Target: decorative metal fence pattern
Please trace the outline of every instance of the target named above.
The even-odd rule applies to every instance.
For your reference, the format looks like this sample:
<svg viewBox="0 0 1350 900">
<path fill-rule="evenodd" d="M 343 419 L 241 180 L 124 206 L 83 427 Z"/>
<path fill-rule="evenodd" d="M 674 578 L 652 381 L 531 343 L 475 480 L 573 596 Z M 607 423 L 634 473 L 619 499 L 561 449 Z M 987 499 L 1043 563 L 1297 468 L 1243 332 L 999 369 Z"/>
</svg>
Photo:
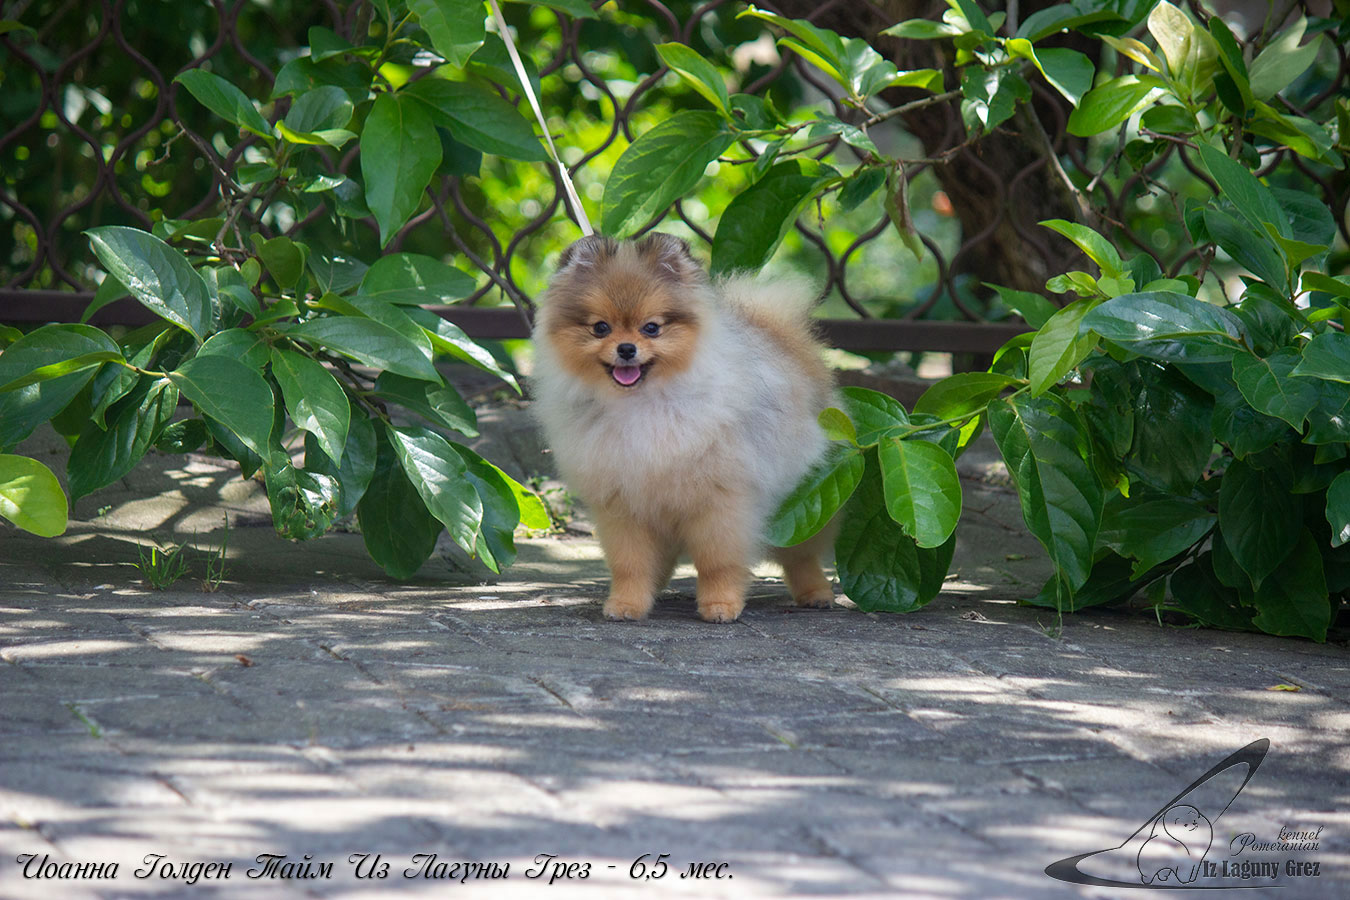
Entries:
<svg viewBox="0 0 1350 900">
<path fill-rule="evenodd" d="M 152 225 L 151 203 L 183 219 L 204 215 L 241 188 L 226 174 L 247 157 L 255 139 L 212 140 L 219 127 L 172 82 L 176 74 L 204 65 L 240 84 L 249 96 L 265 97 L 288 48 L 306 45 L 305 29 L 319 24 L 348 39 L 365 31 L 374 9 L 367 0 L 278 0 L 266 7 L 244 0 L 209 0 L 209 5 L 173 5 L 170 17 L 144 0 L 8 0 L 0 18 L 36 24 L 36 34 L 13 30 L 0 35 L 4 72 L 0 99 L 0 321 L 47 321 L 76 319 L 90 297 L 89 254 L 79 232 L 99 224 Z M 860 255 L 892 227 L 884 211 L 840 248 L 806 215 L 796 226 L 802 241 L 816 250 L 827 286 L 858 318 L 827 322 L 827 332 L 837 345 L 853 348 L 988 352 L 1025 327 L 1016 322 L 990 322 L 980 261 L 1000 231 L 1050 275 L 1061 258 L 1026 195 L 1056 165 L 1110 210 L 1104 218 L 1137 247 L 1158 257 L 1163 271 L 1174 272 L 1195 249 L 1160 247 L 1128 207 L 1153 188 L 1152 178 L 1176 158 L 1203 179 L 1183 147 L 1173 144 L 1141 171 L 1114 185 L 1096 172 L 1115 164 L 1116 154 L 1093 160 L 1084 142 L 1065 134 L 1066 113 L 1055 93 L 1036 83 L 1036 107 L 1054 153 L 1042 153 L 1014 171 L 990 165 L 987 148 L 967 142 L 956 101 L 926 106 L 925 153 L 905 169 L 910 181 L 959 162 L 988 209 L 979 228 L 966 227 L 953 248 L 921 236 L 936 265 L 935 283 L 924 297 L 899 298 L 902 313 L 883 317 L 855 285 Z M 521 226 L 502 236 L 479 195 L 457 174 L 433 180 L 429 202 L 390 243 L 390 250 L 451 244 L 487 276 L 473 297 L 441 312 L 481 337 L 513 337 L 525 334 L 533 293 L 520 274 L 541 264 L 535 241 L 551 229 L 568 227 L 557 176 Z M 547 91 L 585 91 L 600 105 L 609 132 L 568 163 L 573 173 L 582 172 L 619 141 L 635 139 L 635 116 L 663 87 L 668 71 L 658 63 L 622 97 L 589 61 L 585 22 L 548 10 L 554 49 L 539 69 Z M 624 16 L 644 19 L 638 38 L 695 43 L 712 20 L 732 16 L 739 5 L 726 0 L 679 4 L 646 0 L 621 5 Z M 812 89 L 845 121 L 853 116 L 809 65 L 787 52 L 741 88 L 749 93 L 786 78 L 795 90 Z M 1350 181 L 1327 179 L 1291 153 L 1270 157 L 1266 172 L 1288 159 L 1340 211 L 1350 197 Z M 250 226 L 264 235 L 296 234 L 320 217 L 318 210 L 286 222 L 254 215 Z M 860 17 L 884 15 L 872 0 L 827 0 L 809 15 L 818 21 L 848 3 Z M 707 225 L 678 202 L 668 214 L 710 245 Z M 535 36 L 540 9 L 509 5 L 512 24 Z M 64 144 L 77 150 L 51 159 L 80 159 L 74 171 L 53 171 L 46 152 Z M 1313 104 L 1345 88 L 1346 49 L 1338 46 L 1340 69 Z M 334 172 L 355 171 L 358 150 L 353 145 L 329 159 Z M 135 322 L 139 310 L 116 305 L 103 311 L 103 321 Z M 822 146 L 820 155 L 856 152 L 837 143 Z M 946 322 L 931 319 L 940 301 L 950 301 Z M 504 294 L 516 310 L 490 308 Z M 209 41 L 183 39 L 189 33 L 212 36 Z M 156 174 L 170 159 L 175 163 L 162 179 Z M 1349 241 L 1344 215 L 1338 226 Z M 122 71 L 121 83 L 105 73 Z"/>
</svg>

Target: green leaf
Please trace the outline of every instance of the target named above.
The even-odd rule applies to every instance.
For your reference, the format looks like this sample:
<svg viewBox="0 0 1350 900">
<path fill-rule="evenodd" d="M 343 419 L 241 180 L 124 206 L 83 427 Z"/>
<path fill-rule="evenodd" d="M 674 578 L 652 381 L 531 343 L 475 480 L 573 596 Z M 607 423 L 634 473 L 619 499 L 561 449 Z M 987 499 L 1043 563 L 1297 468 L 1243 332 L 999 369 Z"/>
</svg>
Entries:
<svg viewBox="0 0 1350 900">
<path fill-rule="evenodd" d="M 87 325 L 64 324 L 42 326 L 15 341 L 0 352 L 0 383 L 8 384 L 45 368 L 95 353 L 121 354 L 119 346 L 101 330 Z M 95 370 L 90 367 L 0 393 L 0 450 L 14 446 L 29 436 L 35 427 L 59 413 L 94 378 Z"/>
<path fill-rule="evenodd" d="M 989 283 L 983 285 L 997 292 L 1004 305 L 1020 316 L 1034 329 L 1040 329 L 1054 314 L 1059 308 L 1039 294 L 1014 289 Z"/>
<path fill-rule="evenodd" d="M 471 438 L 477 436 L 476 417 L 473 411 L 453 388 L 443 384 L 408 378 L 392 372 L 383 372 L 376 380 L 373 390 L 377 396 L 403 406 L 435 424 L 444 426 Z"/>
<path fill-rule="evenodd" d="M 819 532 L 834 516 L 850 497 L 863 475 L 864 455 L 853 447 L 835 444 L 830 446 L 825 455 L 814 464 L 793 490 L 781 503 L 768 524 L 767 538 L 772 545 L 783 547 L 798 544 Z"/>
<path fill-rule="evenodd" d="M 18 455 L 0 454 L 0 516 L 22 529 L 42 537 L 55 537 L 65 533 L 68 517 L 68 502 L 57 478 L 47 467 L 37 460 Z"/>
<path fill-rule="evenodd" d="M 1011 54 L 1030 60 L 1050 84 L 1075 106 L 1079 104 L 1084 94 L 1091 90 L 1095 67 L 1091 60 L 1081 52 L 1063 48 L 1034 48 L 1030 41 L 1018 38 L 1008 39 L 1005 45 Z"/>
<path fill-rule="evenodd" d="M 204 445 L 210 436 L 203 418 L 192 418 L 171 423 L 164 427 L 155 443 L 155 448 L 166 453 L 182 454 L 195 451 Z"/>
<path fill-rule="evenodd" d="M 1034 11 L 1023 20 L 1016 33 L 1016 38 L 1023 38 L 1035 43 L 1048 36 L 1070 29 L 1075 29 L 1105 21 L 1123 21 L 1122 16 L 1114 10 L 1091 4 L 1081 8 L 1076 4 L 1065 3 Z"/>
<path fill-rule="evenodd" d="M 1124 345 L 1131 351 L 1170 362 L 1204 362 L 1227 361 L 1240 350 L 1245 336 L 1241 321 L 1231 312 L 1183 294 L 1161 291 L 1130 294 L 1110 299 L 1093 309 L 1084 317 L 1083 325 L 1110 341 Z"/>
<path fill-rule="evenodd" d="M 1350 383 L 1350 337 L 1342 332 L 1328 331 L 1314 337 L 1304 348 L 1301 360 L 1290 374 L 1294 376 L 1314 377 L 1342 383 Z"/>
<path fill-rule="evenodd" d="M 1127 559 L 1109 550 L 1096 559 L 1087 581 L 1069 597 L 1064 597 L 1061 592 L 1062 582 L 1059 575 L 1053 575 L 1049 578 L 1035 597 L 1020 601 L 1027 605 L 1072 612 L 1096 606 L 1108 605 L 1126 600 L 1157 578 L 1156 574 L 1140 578 L 1131 576 L 1133 564 Z"/>
<path fill-rule="evenodd" d="M 448 304 L 472 294 L 477 285 L 473 277 L 433 257 L 414 253 L 395 253 L 380 257 L 366 272 L 360 283 L 360 293 L 394 304 L 423 305 Z"/>
<path fill-rule="evenodd" d="M 1327 520 L 1332 530 L 1331 545 L 1334 549 L 1350 542 L 1350 471 L 1345 471 L 1340 473 L 1328 488 L 1325 509 Z"/>
<path fill-rule="evenodd" d="M 1030 99 L 1030 87 L 1022 77 L 1010 68 L 988 70 L 975 66 L 967 66 L 961 70 L 961 88 L 964 98 L 961 105 L 962 117 L 968 131 L 990 132 L 1013 115 L 1018 101 Z"/>
<path fill-rule="evenodd" d="M 110 304 L 130 295 L 129 291 L 114 277 L 107 275 L 99 284 L 92 299 L 81 315 L 80 320 L 81 325 L 87 323 L 97 311 Z"/>
<path fill-rule="evenodd" d="M 467 336 L 460 328 L 431 311 L 413 307 L 405 308 L 406 315 L 421 327 L 430 340 L 436 353 L 444 354 L 501 378 L 519 393 L 520 388 L 515 377 L 509 372 L 503 369 L 490 352 Z"/>
<path fill-rule="evenodd" d="M 1236 356 L 1231 360 L 1234 379 L 1243 396 L 1258 412 L 1287 421 L 1296 431 L 1300 431 L 1310 410 L 1317 405 L 1319 394 L 1317 387 L 1309 381 L 1290 377 L 1300 359 L 1299 352 L 1289 346 L 1264 359 L 1245 352 Z"/>
<path fill-rule="evenodd" d="M 423 104 L 399 95 L 381 93 L 376 99 L 366 121 L 360 140 L 360 158 L 366 201 L 379 226 L 381 246 L 385 246 L 419 207 L 425 190 L 441 159 L 441 146 L 430 115 Z"/>
<path fill-rule="evenodd" d="M 898 38 L 920 40 L 932 40 L 958 36 L 964 33 L 962 29 L 946 22 L 938 22 L 926 19 L 910 19 L 892 26 L 882 31 L 882 35 Z"/>
<path fill-rule="evenodd" d="M 953 534 L 961 513 L 962 493 L 953 458 L 939 445 L 927 441 L 890 438 L 879 444 L 878 457 L 881 468 L 886 506 L 890 515 L 921 548 L 935 548 L 945 543 Z"/>
<path fill-rule="evenodd" d="M 837 199 L 839 210 L 844 213 L 855 209 L 870 198 L 886 181 L 886 172 L 881 167 L 860 167 L 844 182 Z"/>
<path fill-rule="evenodd" d="M 263 467 L 264 480 L 272 513 L 275 530 L 283 537 L 294 540 L 309 540 L 327 532 L 337 516 L 341 490 L 337 479 L 328 474 L 295 468 L 288 453 L 279 447 L 274 447 L 271 455 Z"/>
<path fill-rule="evenodd" d="M 1194 563 L 1178 568 L 1169 579 L 1169 591 L 1173 601 L 1180 610 L 1207 626 L 1238 631 L 1252 631 L 1252 610 L 1243 607 L 1234 592 L 1219 581 L 1212 567 L 1212 553 L 1208 551 L 1199 556 Z"/>
<path fill-rule="evenodd" d="M 1302 518 L 1301 499 L 1293 494 L 1289 474 L 1279 467 L 1259 469 L 1242 460 L 1231 463 L 1222 479 L 1219 496 L 1219 525 L 1227 548 L 1257 589 L 1291 552 L 1299 538 Z"/>
<path fill-rule="evenodd" d="M 425 333 L 404 311 L 412 307 L 399 307 L 370 296 L 358 294 L 346 298 L 330 293 L 322 296 L 314 305 L 337 312 L 345 316 L 371 319 L 390 328 L 419 350 L 423 357 L 429 361 L 434 359 L 431 341 Z"/>
<path fill-rule="evenodd" d="M 812 140 L 829 135 L 838 135 L 848 145 L 881 157 L 881 152 L 863 129 L 856 125 L 842 121 L 835 116 L 820 115 L 817 122 L 809 129 L 807 136 Z"/>
<path fill-rule="evenodd" d="M 36 368 L 26 375 L 12 380 L 0 386 L 0 395 L 23 387 L 66 375 L 97 367 L 106 362 L 124 359 L 120 352 L 102 350 Z"/>
<path fill-rule="evenodd" d="M 1142 109 L 1150 105 L 1166 88 L 1165 82 L 1154 76 L 1125 75 L 1110 80 L 1093 88 L 1085 94 L 1069 117 L 1068 131 L 1075 136 L 1089 137 L 1116 127 Z"/>
<path fill-rule="evenodd" d="M 1332 618 L 1332 607 L 1328 593 L 1322 556 L 1311 533 L 1305 527 L 1293 535 L 1295 541 L 1292 551 L 1272 575 L 1255 591 L 1254 604 L 1259 611 L 1253 621 L 1254 625 L 1270 635 L 1306 637 L 1319 642 L 1325 641 Z"/>
<path fill-rule="evenodd" d="M 431 362 L 418 346 L 389 326 L 372 319 L 346 315 L 317 318 L 291 326 L 284 331 L 288 336 L 331 349 L 377 369 L 385 369 L 407 377 L 437 382 L 441 379 Z"/>
<path fill-rule="evenodd" d="M 1155 72 L 1161 74 L 1165 65 L 1162 60 L 1142 42 L 1134 38 L 1124 37 L 1117 37 L 1107 34 L 1101 34 L 1100 39 L 1121 54 Z"/>
<path fill-rule="evenodd" d="M 1242 50 L 1230 29 L 1221 17 L 1211 16 L 1208 27 L 1218 49 L 1220 62 L 1229 76 L 1238 95 L 1238 109 L 1234 110 L 1235 114 L 1241 115 L 1254 106 L 1254 98 L 1251 90 L 1249 73 L 1242 54 Z"/>
<path fill-rule="evenodd" d="M 273 137 L 271 128 L 248 97 L 236 86 L 217 75 L 198 68 L 181 73 L 173 80 L 183 85 L 199 102 L 217 115 L 235 125 L 270 141 Z"/>
<path fill-rule="evenodd" d="M 728 94 L 724 80 L 715 67 L 690 47 L 679 43 L 665 43 L 654 46 L 663 63 L 687 81 L 697 92 L 725 114 L 729 108 Z"/>
<path fill-rule="evenodd" d="M 1213 417 L 1213 404 L 1209 394 L 1192 383 L 1171 367 L 1160 367 L 1142 360 L 1138 365 L 1142 378 L 1133 406 L 1134 428 L 1132 449 L 1127 461 L 1132 472 L 1163 490 L 1186 495 L 1203 473 L 1211 456 L 1213 436 L 1207 428 Z"/>
<path fill-rule="evenodd" d="M 301 245 L 284 236 L 280 236 L 270 239 L 263 239 L 259 234 L 255 233 L 249 236 L 259 256 L 280 289 L 294 289 L 305 271 L 305 253 Z"/>
<path fill-rule="evenodd" d="M 883 58 L 862 38 L 844 38 L 832 31 L 814 25 L 804 20 L 787 18 L 757 9 L 752 6 L 738 14 L 737 18 L 752 17 L 773 23 L 787 31 L 790 36 L 779 40 L 779 45 L 794 51 L 833 79 L 847 91 L 856 96 L 865 98 L 888 85 L 896 76 L 896 67 Z"/>
<path fill-rule="evenodd" d="M 832 441 L 846 441 L 856 447 L 856 429 L 852 422 L 842 410 L 830 406 L 822 411 L 818 416 L 818 422 L 827 437 Z"/>
<path fill-rule="evenodd" d="M 883 393 L 860 387 L 845 387 L 840 390 L 846 411 L 856 427 L 858 444 L 865 447 L 876 444 L 893 429 L 904 428 L 909 425 L 909 416 L 897 400 Z"/>
<path fill-rule="evenodd" d="M 328 475 L 337 480 L 340 486 L 340 498 L 337 511 L 338 516 L 351 515 L 367 490 L 374 473 L 376 461 L 376 443 L 375 430 L 369 417 L 361 409 L 349 407 L 350 422 L 339 466 L 323 451 L 315 435 L 309 432 L 305 436 L 305 468 L 309 471 Z"/>
<path fill-rule="evenodd" d="M 352 102 L 341 88 L 331 85 L 322 85 L 297 97 L 284 119 L 285 125 L 294 132 L 309 133 L 345 128 L 351 120 L 354 108 Z"/>
<path fill-rule="evenodd" d="M 109 410 L 107 431 L 90 421 L 81 432 L 71 451 L 67 468 L 70 493 L 73 500 L 113 483 L 129 473 L 152 446 L 175 413 L 180 391 L 166 380 L 143 377 L 141 385 Z"/>
<path fill-rule="evenodd" d="M 1301 16 L 1274 38 L 1254 60 L 1250 68 L 1250 82 L 1252 95 L 1259 100 L 1268 100 L 1289 85 L 1313 63 L 1320 49 L 1322 38 L 1319 33 L 1307 45 L 1298 46 L 1306 30 L 1307 17 Z"/>
<path fill-rule="evenodd" d="M 505 45 L 497 34 L 488 33 L 482 46 L 475 52 L 468 65 L 469 70 L 484 77 L 489 81 L 505 86 L 524 96 L 524 92 Z M 526 70 L 526 76 L 536 96 L 542 96 L 543 92 L 537 67 L 527 53 L 520 58 Z"/>
<path fill-rule="evenodd" d="M 1090 442 L 1074 411 L 1061 399 L 1051 394 L 1039 398 L 1019 397 L 991 402 L 988 414 L 991 431 L 1014 479 L 1027 526 L 1046 549 L 1052 562 L 1072 590 L 1081 587 L 1090 573 L 1094 547 L 1102 513 L 1103 492 L 1090 461 Z"/>
<path fill-rule="evenodd" d="M 240 271 L 230 265 L 214 267 L 203 267 L 201 273 L 207 285 L 208 293 L 212 295 L 223 314 L 229 311 L 221 301 L 226 300 L 238 310 L 255 318 L 261 317 L 262 313 L 261 306 L 258 299 L 253 293 Z M 255 259 L 250 258 L 250 262 L 257 264 Z"/>
<path fill-rule="evenodd" d="M 1150 569 L 1174 557 L 1204 538 L 1216 524 L 1217 516 L 1197 501 L 1176 497 L 1136 502 L 1117 498 L 1107 504 L 1098 541 L 1125 556 L 1137 559 L 1131 577 L 1138 578 Z"/>
<path fill-rule="evenodd" d="M 274 395 L 260 373 L 237 360 L 226 356 L 208 355 L 187 359 L 169 377 L 183 394 L 205 414 L 230 430 L 250 450 L 264 458 L 269 454 L 268 445 L 274 410 Z"/>
<path fill-rule="evenodd" d="M 981 411 L 1007 387 L 1017 384 L 1017 380 L 1005 375 L 986 372 L 956 373 L 942 379 L 927 389 L 914 404 L 914 413 L 931 415 L 941 419 L 948 419 Z"/>
<path fill-rule="evenodd" d="M 1218 186 L 1222 197 L 1230 202 L 1248 222 L 1259 236 L 1265 237 L 1264 223 L 1269 223 L 1275 226 L 1282 236 L 1291 237 L 1287 219 L 1274 195 L 1247 167 L 1214 148 L 1202 143 L 1197 149 L 1202 162 Z"/>
<path fill-rule="evenodd" d="M 1080 327 L 1085 316 L 1102 301 L 1097 298 L 1082 298 L 1057 311 L 1033 338 L 1029 352 L 1029 371 L 1032 395 L 1037 397 L 1056 384 L 1080 364 L 1096 347 L 1099 337 L 1091 332 L 1080 333 Z"/>
<path fill-rule="evenodd" d="M 1120 277 L 1128 274 L 1128 268 L 1113 245 L 1104 237 L 1092 229 L 1086 226 L 1061 219 L 1049 219 L 1037 223 L 1057 232 L 1070 240 L 1101 268 L 1103 275 L 1109 277 Z"/>
<path fill-rule="evenodd" d="M 1278 419 L 1263 414 L 1254 409 L 1235 385 L 1217 396 L 1211 422 L 1215 439 L 1227 445 L 1235 457 L 1240 459 L 1268 448 L 1290 431 L 1288 425 Z"/>
<path fill-rule="evenodd" d="M 1218 209 L 1208 208 L 1202 212 L 1204 224 L 1210 238 L 1247 270 L 1255 274 L 1268 285 L 1281 292 L 1287 290 L 1289 284 L 1285 261 L 1276 244 L 1264 235 L 1264 229 L 1259 233 L 1254 231 L 1246 224 Z"/>
<path fill-rule="evenodd" d="M 839 174 L 832 168 L 809 158 L 789 160 L 775 164 L 753 185 L 735 197 L 722 214 L 712 243 L 711 269 L 715 274 L 742 270 L 757 271 L 769 260 L 783 239 L 792 228 L 801 209 L 819 188 Z"/>
<path fill-rule="evenodd" d="M 147 232 L 124 226 L 104 226 L 86 231 L 96 256 L 111 276 L 115 278 L 140 302 L 154 313 L 187 330 L 199 341 L 210 332 L 214 324 L 211 300 L 205 282 L 183 254 Z"/>
<path fill-rule="evenodd" d="M 260 335 L 244 329 L 227 329 L 214 335 L 205 342 L 198 351 L 197 356 L 208 356 L 212 355 L 225 356 L 240 361 L 250 368 L 260 371 L 270 360 L 269 346 L 264 338 Z M 142 366 L 146 363 L 135 363 Z"/>
<path fill-rule="evenodd" d="M 272 373 L 281 389 L 291 418 L 296 427 L 313 434 L 318 440 L 321 448 L 330 459 L 340 462 L 347 437 L 351 410 L 345 393 L 331 373 L 321 364 L 297 352 L 273 347 L 271 351 Z"/>
<path fill-rule="evenodd" d="M 545 161 L 547 154 L 531 125 L 513 105 L 487 89 L 465 82 L 456 82 L 432 77 L 419 80 L 407 86 L 398 96 L 419 101 L 433 122 L 444 127 L 461 143 L 488 154 L 530 162 Z"/>
<path fill-rule="evenodd" d="M 876 457 L 869 453 L 863 476 L 842 514 L 842 525 L 835 544 L 837 570 L 844 594 L 863 611 L 910 612 L 927 604 L 940 593 L 956 545 L 954 536 L 939 548 L 921 549 L 891 517 L 886 509 L 883 485 Z"/>
<path fill-rule="evenodd" d="M 1319 390 L 1318 404 L 1308 413 L 1309 427 L 1303 443 L 1318 445 L 1350 442 L 1350 391 L 1340 385 L 1324 381 L 1314 381 Z"/>
<path fill-rule="evenodd" d="M 1301 287 L 1302 291 L 1320 291 L 1336 297 L 1350 299 L 1350 283 L 1342 277 L 1334 278 L 1323 273 L 1311 271 L 1302 272 Z"/>
<path fill-rule="evenodd" d="M 320 26 L 313 26 L 308 29 L 307 35 L 311 58 L 317 62 L 348 52 L 358 50 L 355 47 L 331 29 Z"/>
<path fill-rule="evenodd" d="M 381 433 L 376 442 L 375 470 L 356 509 L 363 539 L 372 558 L 393 578 L 404 579 L 411 577 L 432 554 L 443 525 L 428 510 L 419 493 L 405 473 L 395 449 Z"/>
<path fill-rule="evenodd" d="M 1218 67 L 1218 49 L 1212 37 L 1199 28 L 1182 10 L 1163 0 L 1151 11 L 1148 18 L 1149 31 L 1156 39 L 1168 65 L 1169 75 L 1183 90 L 1185 96 L 1199 96 L 1208 88 Z"/>
<path fill-rule="evenodd" d="M 465 476 L 477 493 L 482 505 L 483 512 L 477 548 L 479 558 L 494 572 L 500 572 L 515 560 L 514 531 L 522 519 L 517 492 L 525 493 L 521 486 L 499 469 L 468 448 L 452 442 L 451 447 L 461 456 L 465 465 Z M 538 498 L 525 494 L 538 503 Z M 543 518 L 547 524 L 547 513 Z"/>
<path fill-rule="evenodd" d="M 706 167 L 733 143 L 735 136 L 722 116 L 712 111 L 681 111 L 644 133 L 625 150 L 612 170 L 606 183 L 603 201 L 602 232 L 617 238 L 630 237 L 693 188 L 701 178 Z"/>
<path fill-rule="evenodd" d="M 473 556 L 477 551 L 477 538 L 483 515 L 482 503 L 472 483 L 467 479 L 465 461 L 445 439 L 435 432 L 419 426 L 386 426 L 386 432 L 406 475 L 429 510 L 445 527 L 453 540 Z"/>
<path fill-rule="evenodd" d="M 434 49 L 452 65 L 462 67 L 483 42 L 486 33 L 485 24 L 485 11 L 481 2 L 466 2 L 462 0 L 408 0 L 408 9 L 417 15 L 419 21 L 430 37 Z"/>
</svg>

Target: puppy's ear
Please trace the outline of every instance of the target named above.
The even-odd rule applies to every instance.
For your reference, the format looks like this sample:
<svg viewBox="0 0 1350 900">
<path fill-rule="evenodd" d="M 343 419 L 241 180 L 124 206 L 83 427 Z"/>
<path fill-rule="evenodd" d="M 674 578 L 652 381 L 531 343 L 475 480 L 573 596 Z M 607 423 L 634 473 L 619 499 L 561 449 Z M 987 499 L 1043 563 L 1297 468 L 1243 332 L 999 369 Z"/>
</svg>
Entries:
<svg viewBox="0 0 1350 900">
<path fill-rule="evenodd" d="M 563 251 L 558 261 L 558 271 L 560 272 L 570 267 L 592 268 L 601 262 L 613 256 L 618 251 L 618 244 L 614 239 L 600 235 L 589 235 L 575 242 Z"/>
<path fill-rule="evenodd" d="M 636 241 L 635 247 L 639 257 L 657 276 L 665 279 L 686 282 L 699 280 L 704 277 L 702 268 L 692 255 L 690 245 L 683 239 L 665 233 L 653 232 Z"/>
</svg>

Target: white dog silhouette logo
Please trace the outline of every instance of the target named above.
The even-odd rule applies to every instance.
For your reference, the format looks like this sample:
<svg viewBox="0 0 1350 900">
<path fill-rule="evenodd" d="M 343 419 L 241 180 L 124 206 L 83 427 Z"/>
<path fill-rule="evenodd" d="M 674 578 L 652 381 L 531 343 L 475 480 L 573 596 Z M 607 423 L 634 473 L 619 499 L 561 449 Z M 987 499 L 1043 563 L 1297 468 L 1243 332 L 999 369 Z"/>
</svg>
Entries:
<svg viewBox="0 0 1350 900">
<path fill-rule="evenodd" d="M 1179 804 L 1170 807 L 1154 820 L 1150 836 L 1139 849 L 1137 864 L 1143 884 L 1173 881 L 1188 884 L 1194 882 L 1201 872 L 1201 864 L 1211 845 L 1213 833 L 1210 821 L 1195 807 L 1187 804 Z"/>
<path fill-rule="evenodd" d="M 1215 825 L 1253 776 L 1269 749 L 1269 739 L 1260 739 L 1237 751 L 1213 767 L 1165 805 L 1119 846 L 1087 853 L 1057 861 L 1046 868 L 1046 874 L 1063 881 L 1077 884 L 1150 889 L 1206 889 L 1194 884 L 1204 871 L 1205 857 L 1210 849 Z M 1229 885 L 1228 889 L 1238 889 L 1249 885 Z"/>
</svg>

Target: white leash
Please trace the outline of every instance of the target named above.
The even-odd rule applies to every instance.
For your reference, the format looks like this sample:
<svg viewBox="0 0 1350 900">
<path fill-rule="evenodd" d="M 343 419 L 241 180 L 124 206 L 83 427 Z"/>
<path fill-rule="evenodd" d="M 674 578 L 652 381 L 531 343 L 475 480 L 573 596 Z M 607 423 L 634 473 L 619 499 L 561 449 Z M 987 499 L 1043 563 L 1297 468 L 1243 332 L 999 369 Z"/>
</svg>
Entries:
<svg viewBox="0 0 1350 900">
<path fill-rule="evenodd" d="M 551 138 L 546 121 L 532 86 L 496 0 L 489 1 L 499 34 L 505 45 L 523 90 L 533 110 L 541 129 L 546 146 L 557 167 L 571 209 L 584 235 L 589 236 L 594 233 L 574 187 L 567 168 L 562 162 Z"/>
</svg>

